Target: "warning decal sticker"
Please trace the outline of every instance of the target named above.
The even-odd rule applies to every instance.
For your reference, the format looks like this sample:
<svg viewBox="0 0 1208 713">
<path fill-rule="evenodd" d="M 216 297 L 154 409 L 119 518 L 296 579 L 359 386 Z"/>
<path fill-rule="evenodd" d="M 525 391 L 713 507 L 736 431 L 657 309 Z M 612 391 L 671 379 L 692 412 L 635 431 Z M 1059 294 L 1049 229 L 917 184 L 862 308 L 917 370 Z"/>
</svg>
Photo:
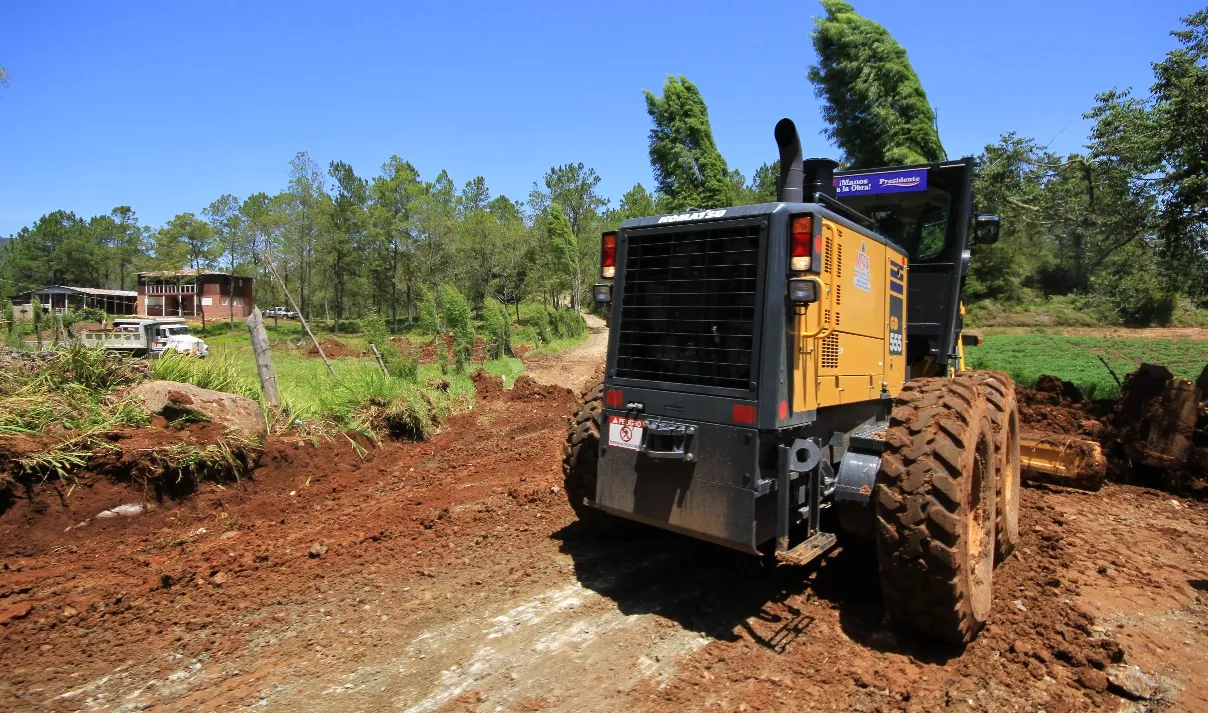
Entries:
<svg viewBox="0 0 1208 713">
<path fill-rule="evenodd" d="M 645 425 L 643 420 L 609 415 L 608 445 L 633 450 L 640 450 Z"/>
<path fill-rule="evenodd" d="M 866 242 L 861 240 L 860 250 L 856 257 L 856 263 L 854 273 L 854 284 L 855 288 L 868 292 L 872 292 L 871 281 L 871 259 L 866 250 Z"/>
</svg>

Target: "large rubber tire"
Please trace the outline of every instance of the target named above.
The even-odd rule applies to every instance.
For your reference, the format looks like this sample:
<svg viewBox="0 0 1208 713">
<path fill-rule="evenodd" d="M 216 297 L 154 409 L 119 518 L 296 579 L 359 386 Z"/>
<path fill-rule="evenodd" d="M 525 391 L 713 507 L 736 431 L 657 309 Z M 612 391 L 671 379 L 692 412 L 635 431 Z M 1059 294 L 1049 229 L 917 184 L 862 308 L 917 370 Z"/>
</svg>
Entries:
<svg viewBox="0 0 1208 713">
<path fill-rule="evenodd" d="M 965 378 L 978 385 L 987 401 L 994 430 L 995 470 L 997 474 L 996 519 L 995 535 L 996 539 L 996 564 L 1005 561 L 1013 552 L 1019 539 L 1020 459 L 1019 420 L 1014 383 L 1008 374 L 998 371 L 979 370 L 958 372 L 958 378 Z"/>
<path fill-rule="evenodd" d="M 603 407 L 603 383 L 582 393 L 580 401 L 580 406 L 569 427 L 564 447 L 563 467 L 564 487 L 570 505 L 581 522 L 595 533 L 606 535 L 629 535 L 641 526 L 637 523 L 614 516 L 585 504 L 584 500 L 595 496 L 599 452 L 600 428 L 597 418 Z"/>
<path fill-rule="evenodd" d="M 885 605 L 894 622 L 930 637 L 962 646 L 972 641 L 989 617 L 994 559 L 995 487 L 993 432 L 985 395 L 974 385 L 963 380 L 940 377 L 909 381 L 903 388 L 891 414 L 874 493 L 877 530 L 877 554 Z"/>
</svg>

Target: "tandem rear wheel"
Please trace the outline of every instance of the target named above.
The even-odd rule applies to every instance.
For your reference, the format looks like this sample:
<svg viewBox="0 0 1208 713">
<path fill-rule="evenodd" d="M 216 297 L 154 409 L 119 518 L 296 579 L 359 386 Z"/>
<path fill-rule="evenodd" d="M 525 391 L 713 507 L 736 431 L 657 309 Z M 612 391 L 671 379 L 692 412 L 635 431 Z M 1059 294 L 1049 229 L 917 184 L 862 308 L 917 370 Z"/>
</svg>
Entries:
<svg viewBox="0 0 1208 713">
<path fill-rule="evenodd" d="M 895 623 L 928 636 L 961 646 L 971 642 L 989 618 L 994 561 L 997 494 L 995 437 L 991 408 L 979 385 L 968 380 L 939 377 L 914 380 L 905 384 L 891 413 L 874 492 L 878 565 L 886 609 Z"/>
</svg>

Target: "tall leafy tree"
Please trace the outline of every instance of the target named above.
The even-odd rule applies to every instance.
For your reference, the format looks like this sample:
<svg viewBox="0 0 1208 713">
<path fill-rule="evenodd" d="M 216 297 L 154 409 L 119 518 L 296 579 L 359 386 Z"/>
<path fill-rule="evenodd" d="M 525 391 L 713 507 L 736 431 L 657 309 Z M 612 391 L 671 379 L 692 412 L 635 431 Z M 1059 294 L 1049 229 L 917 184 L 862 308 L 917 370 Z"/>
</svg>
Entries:
<svg viewBox="0 0 1208 713">
<path fill-rule="evenodd" d="M 205 269 L 212 266 L 221 253 L 221 249 L 209 224 L 199 219 L 192 213 L 184 213 L 176 216 L 153 234 L 153 262 L 156 268 L 162 270 L 178 270 L 188 267 L 195 270 Z"/>
<path fill-rule="evenodd" d="M 365 243 L 367 224 L 366 206 L 368 202 L 368 183 L 356 175 L 351 166 L 343 162 L 331 162 L 328 173 L 334 179 L 335 187 L 330 213 L 330 228 L 324 245 L 333 292 L 335 331 L 339 332 L 339 324 L 345 313 L 348 284 L 360 277 L 360 269 L 363 263 L 359 256 Z"/>
<path fill-rule="evenodd" d="M 417 274 L 414 258 L 415 241 L 411 228 L 411 212 L 424 193 L 418 172 L 413 165 L 397 156 L 392 156 L 382 167 L 380 176 L 373 179 L 370 190 L 371 194 L 370 216 L 378 264 L 372 269 L 374 282 L 378 292 L 387 292 L 389 296 L 388 307 L 394 331 L 398 331 L 399 302 L 398 287 L 404 285 L 405 310 L 409 322 L 412 318 Z"/>
<path fill-rule="evenodd" d="M 1155 80 L 1147 98 L 1134 97 L 1129 90 L 1112 90 L 1097 97 L 1097 105 L 1088 116 L 1097 122 L 1091 134 L 1092 155 L 1127 176 L 1133 196 L 1158 203 L 1151 226 L 1169 285 L 1208 295 L 1208 191 L 1208 59 L 1208 8 L 1182 19 L 1183 27 L 1171 33 L 1181 44 L 1153 66 Z"/>
<path fill-rule="evenodd" d="M 456 228 L 457 193 L 454 184 L 446 171 L 441 171 L 434 182 L 425 184 L 423 194 L 411 214 L 411 223 L 417 239 L 416 253 L 422 278 L 431 288 L 438 326 L 443 327 L 444 305 L 440 286 L 450 275 L 453 252 L 451 244 Z"/>
<path fill-rule="evenodd" d="M 662 199 L 661 208 L 667 211 L 679 211 L 690 207 L 709 208 L 733 205 L 736 197 L 728 167 L 714 140 L 706 106 L 698 88 L 684 76 L 668 76 L 661 98 L 648 90 L 644 92 L 648 114 L 654 125 L 649 134 L 649 155 L 655 178 L 656 188 Z"/>
<path fill-rule="evenodd" d="M 580 275 L 578 267 L 578 244 L 568 217 L 559 204 L 555 203 L 551 207 L 546 216 L 547 232 L 553 264 L 567 277 L 570 284 L 572 309 L 579 311 L 579 287 Z"/>
<path fill-rule="evenodd" d="M 600 214 L 608 206 L 608 200 L 598 193 L 600 178 L 594 170 L 581 163 L 553 166 L 544 176 L 544 190 L 535 182 L 529 198 L 529 204 L 538 225 L 543 229 L 548 225 L 547 216 L 552 205 L 559 205 L 570 225 L 577 249 L 575 260 L 576 277 L 570 281 L 569 288 L 576 291 L 570 299 L 577 309 L 584 295 L 579 292 L 590 280 L 590 275 L 598 269 Z M 568 274 L 560 268 L 555 268 L 555 275 L 562 276 Z"/>
<path fill-rule="evenodd" d="M 528 295 L 533 285 L 532 277 L 538 262 L 533 238 L 535 234 L 525 223 L 522 203 L 512 201 L 505 196 L 498 196 L 489 203 L 489 211 L 496 223 L 501 249 L 497 257 L 491 288 L 497 299 L 503 304 L 515 304 L 518 322 L 520 317 L 519 305 Z"/>
<path fill-rule="evenodd" d="M 118 290 L 133 289 L 136 285 L 136 276 L 134 272 L 134 266 L 144 252 L 144 242 L 146 238 L 146 230 L 140 225 L 134 210 L 129 206 L 117 206 L 109 214 L 118 227 L 115 239 L 111 246 L 112 250 L 112 261 L 116 268 Z"/>
<path fill-rule="evenodd" d="M 823 115 L 828 125 L 825 134 L 842 149 L 844 161 L 850 169 L 931 162 L 946 158 L 936 125 L 936 115 L 904 50 L 883 26 L 857 14 L 851 5 L 843 0 L 821 0 L 826 15 L 816 18 L 812 38 L 819 64 L 810 67 L 807 76 L 814 86 L 816 96 L 823 100 Z"/>
<path fill-rule="evenodd" d="M 240 200 L 232 194 L 225 194 L 210 204 L 203 212 L 211 228 L 215 242 L 215 249 L 219 251 L 219 261 L 227 275 L 228 291 L 228 318 L 231 331 L 234 330 L 234 309 L 237 298 L 235 292 L 236 271 L 249 259 L 249 245 L 246 227 L 246 215 L 240 210 L 241 204 Z"/>
<path fill-rule="evenodd" d="M 296 276 L 298 305 L 304 316 L 310 316 L 314 287 L 314 260 L 322 229 L 323 215 L 331 199 L 326 192 L 325 179 L 322 171 L 306 152 L 299 152 L 290 163 L 290 177 L 286 203 L 287 219 L 283 250 L 293 267 L 292 271 Z"/>
<path fill-rule="evenodd" d="M 266 193 L 260 192 L 248 197 L 240 206 L 239 211 L 242 217 L 242 224 L 246 233 L 245 242 L 248 260 L 259 268 L 255 294 L 257 303 L 283 304 L 281 291 L 271 276 L 262 257 L 277 254 L 281 251 L 286 220 L 285 199 L 283 195 L 270 197 Z"/>
</svg>

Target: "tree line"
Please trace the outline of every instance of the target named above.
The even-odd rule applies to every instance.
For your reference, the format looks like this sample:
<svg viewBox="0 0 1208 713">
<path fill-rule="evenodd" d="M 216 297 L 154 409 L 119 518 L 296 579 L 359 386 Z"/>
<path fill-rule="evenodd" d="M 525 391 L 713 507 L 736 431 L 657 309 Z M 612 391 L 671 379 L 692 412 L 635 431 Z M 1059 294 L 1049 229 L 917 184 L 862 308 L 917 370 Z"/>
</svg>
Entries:
<svg viewBox="0 0 1208 713">
<path fill-rule="evenodd" d="M 348 163 L 333 161 L 324 169 L 303 151 L 290 162 L 286 187 L 275 194 L 222 195 L 198 212 L 183 212 L 159 227 L 143 226 L 129 205 L 89 219 L 64 210 L 47 214 L 0 246 L 0 289 L 9 294 L 50 284 L 133 289 L 138 270 L 210 269 L 257 277 L 257 303 L 282 304 L 283 296 L 268 275 L 270 261 L 305 315 L 339 321 L 376 313 L 394 327 L 419 320 L 419 304 L 431 301 L 439 322 L 446 291 L 456 291 L 480 316 L 488 299 L 517 308 L 525 299 L 580 310 L 598 273 L 599 234 L 629 217 L 775 200 L 778 163 L 764 163 L 748 178 L 728 165 L 713 137 L 706 103 L 699 89 L 684 76 L 670 76 L 659 93 L 643 93 L 652 126 L 647 147 L 653 175 L 652 188 L 637 183 L 614 204 L 599 192 L 600 177 L 592 167 L 572 162 L 551 167 L 522 200 L 493 195 L 482 175 L 458 185 L 445 170 L 429 181 L 408 161 L 392 155 L 372 178 L 358 175 Z M 1131 322 L 1168 321 L 1180 294 L 1200 304 L 1208 297 L 1208 69 L 1208 9 L 1185 18 L 1173 34 L 1180 46 L 1153 65 L 1154 83 L 1144 96 L 1113 88 L 1099 95 L 1086 115 L 1095 122 L 1085 151 L 1059 157 L 1032 139 L 1008 133 L 977 156 L 978 210 L 1003 217 L 1002 241 L 975 250 L 968 286 L 968 299 L 1014 303 L 1071 294 Z M 864 168 L 947 159 L 932 106 L 904 50 L 882 26 L 860 15 L 844 0 L 824 0 L 811 37 L 818 59 L 807 73 L 845 168 Z"/>
</svg>

